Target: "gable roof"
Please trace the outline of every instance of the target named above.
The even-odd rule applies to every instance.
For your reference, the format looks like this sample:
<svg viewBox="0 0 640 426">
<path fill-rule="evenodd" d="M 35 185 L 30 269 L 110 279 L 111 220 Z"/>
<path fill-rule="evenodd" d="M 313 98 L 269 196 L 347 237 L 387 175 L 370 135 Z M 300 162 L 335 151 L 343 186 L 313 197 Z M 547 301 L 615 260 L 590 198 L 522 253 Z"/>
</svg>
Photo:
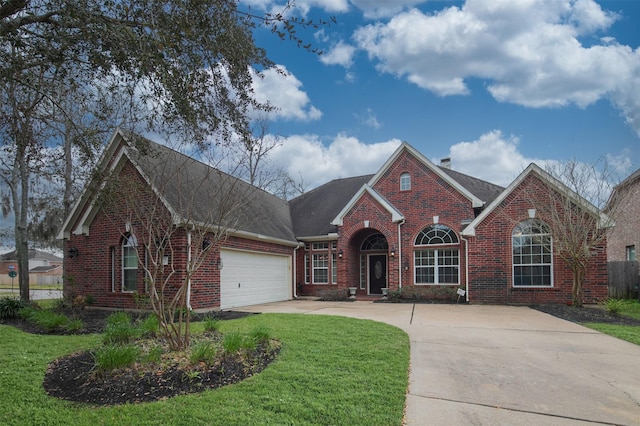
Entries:
<svg viewBox="0 0 640 426">
<path fill-rule="evenodd" d="M 484 201 L 485 205 L 489 204 L 491 202 L 503 192 L 505 188 L 501 186 L 467 175 L 445 167 L 438 166 L 441 170 L 478 198 Z"/>
<path fill-rule="evenodd" d="M 590 214 L 599 217 L 599 225 L 602 227 L 612 226 L 613 221 L 589 202 L 557 179 L 542 169 L 534 163 L 531 163 L 501 194 L 497 197 L 466 227 L 462 230 L 462 235 L 467 236 L 475 236 L 475 228 L 493 211 L 531 174 L 535 174 L 558 192 L 577 201 L 579 205 L 586 206 Z"/>
<path fill-rule="evenodd" d="M 344 207 L 332 222 L 332 225 L 342 226 L 344 217 L 364 194 L 367 193 L 373 197 L 382 207 L 390 213 L 393 222 L 398 222 L 403 220 L 404 216 L 390 203 L 381 195 L 366 183 L 351 199 Z"/>
<path fill-rule="evenodd" d="M 165 146 L 118 129 L 112 137 L 98 166 L 98 170 L 114 172 L 127 161 L 131 162 L 171 213 L 177 225 L 190 221 L 202 225 L 227 225 L 233 234 L 249 238 L 269 239 L 289 245 L 297 245 L 293 230 L 287 202 L 221 171 Z M 68 237 L 71 232 L 88 234 L 88 226 L 99 210 L 93 203 L 99 183 L 93 182 L 88 185 L 69 215 L 58 237 Z M 226 223 L 215 223 L 217 218 Z M 139 143 L 132 144 L 134 136 Z M 231 223 L 225 220 L 233 215 Z"/>
<path fill-rule="evenodd" d="M 372 188 L 378 180 L 382 178 L 387 171 L 404 151 L 408 152 L 430 170 L 441 178 L 471 202 L 474 208 L 485 206 L 486 201 L 479 198 L 455 179 L 449 173 L 445 172 L 446 169 L 437 166 L 422 154 L 406 142 L 402 142 L 391 157 L 388 159 L 370 181 L 369 184 Z M 465 177 L 466 175 L 459 174 Z"/>
<path fill-rule="evenodd" d="M 358 190 L 374 176 L 372 175 L 360 176 L 333 180 L 293 199 L 289 202 L 295 235 L 302 239 L 306 237 L 326 235 L 337 232 L 337 226 L 331 223 Z"/>
</svg>

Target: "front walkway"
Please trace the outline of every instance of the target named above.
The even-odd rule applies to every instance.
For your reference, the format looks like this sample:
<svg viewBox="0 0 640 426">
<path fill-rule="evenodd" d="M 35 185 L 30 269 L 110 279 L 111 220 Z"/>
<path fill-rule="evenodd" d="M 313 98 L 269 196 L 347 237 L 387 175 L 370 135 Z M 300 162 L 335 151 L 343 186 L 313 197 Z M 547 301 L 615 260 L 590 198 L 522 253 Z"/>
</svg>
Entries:
<svg viewBox="0 0 640 426">
<path fill-rule="evenodd" d="M 498 425 L 579 425 L 583 424 L 640 425 L 640 347 L 526 307 L 477 305 L 385 304 L 366 301 L 350 302 L 324 302 L 297 300 L 236 308 L 240 311 L 338 315 L 380 321 L 399 327 L 409 334 L 411 345 L 411 367 L 406 405 L 406 425 Z"/>
</svg>

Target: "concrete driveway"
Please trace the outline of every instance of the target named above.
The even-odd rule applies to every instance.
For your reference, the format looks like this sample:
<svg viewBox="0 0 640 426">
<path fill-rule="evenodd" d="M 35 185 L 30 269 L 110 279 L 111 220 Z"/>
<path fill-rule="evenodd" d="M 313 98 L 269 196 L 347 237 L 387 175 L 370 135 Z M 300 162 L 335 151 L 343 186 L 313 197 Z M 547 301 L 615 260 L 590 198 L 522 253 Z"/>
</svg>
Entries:
<svg viewBox="0 0 640 426">
<path fill-rule="evenodd" d="M 526 307 L 474 305 L 383 304 L 364 301 L 350 302 L 321 302 L 306 300 L 297 300 L 239 308 L 235 310 L 254 312 L 276 312 L 337 315 L 381 321 L 399 327 L 409 334 L 411 345 L 411 367 L 406 406 L 405 425 L 572 425 L 589 424 L 640 425 L 640 347 L 591 330 Z"/>
</svg>

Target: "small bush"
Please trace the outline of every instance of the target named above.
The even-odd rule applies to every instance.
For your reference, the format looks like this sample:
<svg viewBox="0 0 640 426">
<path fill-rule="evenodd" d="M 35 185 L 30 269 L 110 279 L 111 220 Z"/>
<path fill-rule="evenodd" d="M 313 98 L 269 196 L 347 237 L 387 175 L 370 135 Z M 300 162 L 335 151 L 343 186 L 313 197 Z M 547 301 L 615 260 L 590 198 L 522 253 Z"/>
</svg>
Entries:
<svg viewBox="0 0 640 426">
<path fill-rule="evenodd" d="M 261 343 L 268 342 L 271 338 L 271 333 L 269 329 L 265 326 L 263 325 L 259 325 L 251 331 L 250 336 L 256 343 Z"/>
<path fill-rule="evenodd" d="M 225 334 L 222 341 L 223 348 L 225 353 L 234 353 L 239 351 L 243 347 L 245 339 L 241 333 L 237 331 L 232 331 Z"/>
<path fill-rule="evenodd" d="M 149 315 L 142 320 L 138 322 L 138 327 L 142 336 L 145 337 L 152 337 L 156 336 L 159 330 L 159 323 L 157 315 Z"/>
<path fill-rule="evenodd" d="M 5 297 L 0 300 L 0 319 L 13 319 L 18 317 L 19 313 L 22 309 L 26 308 L 26 304 L 18 299 L 14 299 L 9 297 Z"/>
<path fill-rule="evenodd" d="M 327 301 L 342 301 L 348 299 L 348 290 L 343 288 L 332 288 L 330 289 L 322 289 L 319 293 L 320 300 Z"/>
<path fill-rule="evenodd" d="M 220 324 L 219 320 L 215 319 L 217 318 L 208 317 L 204 320 L 204 330 L 210 332 L 216 331 L 219 330 Z"/>
<path fill-rule="evenodd" d="M 84 328 L 84 324 L 82 320 L 78 319 L 69 320 L 71 319 L 69 319 L 62 327 L 66 332 L 74 334 L 78 333 Z"/>
<path fill-rule="evenodd" d="M 613 315 L 620 315 L 620 314 L 624 308 L 626 303 L 624 300 L 620 299 L 608 299 L 604 301 L 604 306 L 607 311 Z"/>
<path fill-rule="evenodd" d="M 64 326 L 70 321 L 66 316 L 62 314 L 58 314 L 52 311 L 48 310 L 34 310 L 28 318 L 27 321 L 39 327 L 44 329 L 48 332 L 52 332 L 62 328 Z"/>
<path fill-rule="evenodd" d="M 132 324 L 130 315 L 125 312 L 118 312 L 109 316 L 106 321 L 105 331 L 103 335 L 103 343 L 108 345 L 121 344 L 127 344 L 141 337 L 142 333 L 141 329 Z"/>
<path fill-rule="evenodd" d="M 195 364 L 201 362 L 203 362 L 208 365 L 214 361 L 216 353 L 217 352 L 215 346 L 209 342 L 204 341 L 196 344 L 192 347 L 190 358 L 190 363 Z"/>
<path fill-rule="evenodd" d="M 126 367 L 132 365 L 137 359 L 140 354 L 140 350 L 137 346 L 131 345 L 109 345 L 100 349 L 95 352 L 95 367 L 100 371 L 111 371 L 115 369 Z"/>
</svg>

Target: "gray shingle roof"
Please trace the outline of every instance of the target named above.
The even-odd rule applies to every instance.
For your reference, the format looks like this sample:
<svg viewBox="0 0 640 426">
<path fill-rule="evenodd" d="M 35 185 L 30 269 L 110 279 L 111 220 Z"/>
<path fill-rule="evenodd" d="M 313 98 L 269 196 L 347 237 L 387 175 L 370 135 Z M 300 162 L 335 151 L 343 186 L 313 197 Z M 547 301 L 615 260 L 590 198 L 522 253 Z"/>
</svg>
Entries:
<svg viewBox="0 0 640 426">
<path fill-rule="evenodd" d="M 442 170 L 473 194 L 480 199 L 487 205 L 496 198 L 499 194 L 503 192 L 505 188 L 480 179 L 469 176 L 445 167 L 439 167 Z"/>
<path fill-rule="evenodd" d="M 292 228 L 288 205 L 286 201 L 250 185 L 239 179 L 167 147 L 145 139 L 148 149 L 129 149 L 129 155 L 176 214 L 185 219 L 191 219 L 207 225 L 221 225 L 228 228 L 288 241 L 296 242 Z"/>
<path fill-rule="evenodd" d="M 361 187 L 371 179 L 373 175 L 361 176 L 333 180 L 304 194 L 290 201 L 291 214 L 295 235 L 299 237 L 316 236 L 337 232 L 337 227 L 330 223 L 340 212 Z"/>
</svg>

